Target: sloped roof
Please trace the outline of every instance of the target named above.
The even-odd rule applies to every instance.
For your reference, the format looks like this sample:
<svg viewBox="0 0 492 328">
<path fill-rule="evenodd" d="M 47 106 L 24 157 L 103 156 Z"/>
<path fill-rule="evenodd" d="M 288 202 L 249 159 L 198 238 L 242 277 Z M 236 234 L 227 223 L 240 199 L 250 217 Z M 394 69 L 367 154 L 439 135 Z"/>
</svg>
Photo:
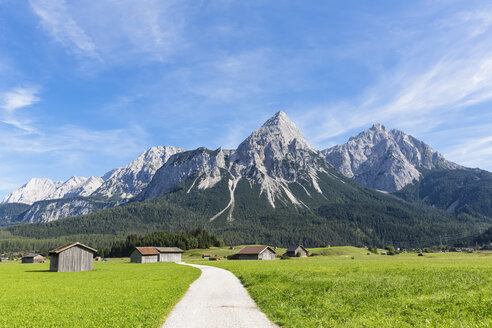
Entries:
<svg viewBox="0 0 492 328">
<path fill-rule="evenodd" d="M 145 256 L 150 255 L 159 255 L 159 253 L 156 249 L 155 247 L 138 247 L 134 248 L 139 252 L 140 252 L 140 254 Z"/>
<path fill-rule="evenodd" d="M 254 255 L 259 254 L 268 248 L 269 249 L 274 253 L 276 252 L 268 246 L 246 246 L 237 253 L 239 255 Z"/>
<path fill-rule="evenodd" d="M 42 255 L 38 253 L 31 253 L 26 255 L 25 254 L 24 258 L 33 258 L 39 255 Z"/>
<path fill-rule="evenodd" d="M 297 245 L 293 246 L 290 246 L 287 250 L 287 252 L 294 252 L 298 249 L 296 248 L 300 248 L 298 247 L 302 248 L 305 252 L 309 252 L 301 245 Z"/>
<path fill-rule="evenodd" d="M 74 242 L 76 243 L 71 243 L 61 246 L 50 251 L 49 250 L 49 254 L 57 254 L 59 253 L 75 246 L 79 246 L 84 248 L 95 253 L 97 252 L 97 250 L 86 245 L 82 244 L 78 242 Z"/>
<path fill-rule="evenodd" d="M 155 247 L 156 250 L 160 253 L 183 253 L 184 251 L 182 249 L 175 247 Z"/>
</svg>

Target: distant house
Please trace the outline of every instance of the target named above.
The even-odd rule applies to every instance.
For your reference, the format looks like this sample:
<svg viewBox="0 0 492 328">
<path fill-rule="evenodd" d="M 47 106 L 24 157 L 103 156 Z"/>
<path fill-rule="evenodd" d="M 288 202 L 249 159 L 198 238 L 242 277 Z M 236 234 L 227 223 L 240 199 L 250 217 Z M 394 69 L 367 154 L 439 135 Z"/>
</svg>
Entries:
<svg viewBox="0 0 492 328">
<path fill-rule="evenodd" d="M 157 251 L 155 247 L 136 247 L 132 252 L 130 255 L 130 262 L 135 263 L 156 263 L 159 261 L 159 257 L 160 253 Z"/>
<path fill-rule="evenodd" d="M 211 254 L 203 254 L 202 257 L 202 259 L 209 259 L 211 256 Z"/>
<path fill-rule="evenodd" d="M 291 257 L 305 257 L 309 256 L 309 252 L 301 245 L 294 245 L 296 246 L 291 246 L 289 247 L 284 255 Z"/>
<path fill-rule="evenodd" d="M 45 257 L 38 253 L 32 253 L 25 255 L 22 259 L 22 263 L 44 263 L 45 261 Z"/>
<path fill-rule="evenodd" d="M 181 258 L 182 254 L 184 251 L 182 249 L 175 247 L 155 247 L 155 248 L 159 253 L 159 257 L 158 261 L 161 262 L 181 262 Z"/>
<path fill-rule="evenodd" d="M 93 269 L 93 258 L 97 250 L 86 245 L 77 242 L 75 243 L 70 243 L 52 250 L 48 254 L 50 257 L 50 271 L 57 272 L 74 272 L 89 271 Z"/>
<path fill-rule="evenodd" d="M 5 257 L 4 258 L 0 258 L 0 262 L 7 262 L 9 259 Z"/>
<path fill-rule="evenodd" d="M 233 255 L 228 257 L 228 259 L 235 260 L 235 259 L 240 260 L 275 260 L 275 251 L 267 246 L 246 246 L 237 253 Z"/>
</svg>

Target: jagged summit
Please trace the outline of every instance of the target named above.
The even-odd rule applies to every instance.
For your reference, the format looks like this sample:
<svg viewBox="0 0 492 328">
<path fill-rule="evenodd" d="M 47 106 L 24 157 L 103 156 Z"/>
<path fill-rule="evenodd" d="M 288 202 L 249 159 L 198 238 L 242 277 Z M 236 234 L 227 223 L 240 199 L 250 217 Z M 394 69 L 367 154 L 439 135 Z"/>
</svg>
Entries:
<svg viewBox="0 0 492 328">
<path fill-rule="evenodd" d="M 312 151 L 316 151 L 306 140 L 297 127 L 283 111 L 279 111 L 264 123 L 261 127 L 256 130 L 238 146 L 237 152 L 238 156 L 249 157 L 252 159 L 249 155 L 253 155 L 268 148 L 268 154 L 275 159 L 283 158 L 291 153 L 293 149 L 304 149 Z"/>
<path fill-rule="evenodd" d="M 420 179 L 421 174 L 419 169 L 432 169 L 437 167 L 451 169 L 462 168 L 458 165 L 448 161 L 440 154 L 434 151 L 430 146 L 419 140 L 396 129 L 388 131 L 382 124 L 374 124 L 372 127 L 349 139 L 346 144 L 336 146 L 322 151 L 327 160 L 331 164 L 342 174 L 372 188 L 385 191 L 394 191 L 399 190 L 408 184 Z"/>
<path fill-rule="evenodd" d="M 95 191 L 94 196 L 98 196 L 106 198 L 112 198 L 116 197 L 125 200 L 133 197 L 137 195 L 149 184 L 157 170 L 164 165 L 171 156 L 184 151 L 182 148 L 170 146 L 156 146 L 149 149 L 143 153 L 133 161 L 124 167 L 110 171 L 104 175 L 105 181 L 100 188 Z"/>
<path fill-rule="evenodd" d="M 58 199 L 77 196 L 88 196 L 94 192 L 102 184 L 103 180 L 100 178 L 91 177 L 87 178 L 83 177 L 73 176 L 65 181 L 53 181 L 47 178 L 35 178 L 31 179 L 23 186 L 9 194 L 3 199 L 2 203 L 19 203 L 32 204 L 39 201 L 44 200 Z"/>
</svg>

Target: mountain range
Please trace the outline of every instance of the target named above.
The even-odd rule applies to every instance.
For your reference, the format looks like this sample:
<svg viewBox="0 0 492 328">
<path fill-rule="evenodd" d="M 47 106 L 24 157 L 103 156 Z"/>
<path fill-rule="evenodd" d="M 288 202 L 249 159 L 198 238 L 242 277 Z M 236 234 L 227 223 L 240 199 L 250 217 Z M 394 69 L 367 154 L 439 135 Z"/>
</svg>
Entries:
<svg viewBox="0 0 492 328">
<path fill-rule="evenodd" d="M 477 233 L 492 224 L 492 213 L 490 203 L 491 174 L 487 171 L 466 168 L 446 160 L 443 156 L 424 143 L 398 130 L 387 131 L 384 126 L 377 124 L 349 140 L 346 144 L 320 151 L 311 146 L 284 112 L 279 111 L 233 150 L 199 148 L 190 152 L 176 147 L 153 147 L 123 168 L 114 169 L 101 177 L 80 178 L 74 177 L 62 183 L 44 179 L 32 179 L 27 184 L 6 196 L 0 208 L 16 206 L 0 219 L 5 224 L 59 221 L 52 223 L 13 226 L 6 229 L 12 234 L 32 238 L 54 238 L 64 235 L 122 234 L 160 229 L 176 230 L 201 226 L 218 233 L 231 242 L 264 242 L 273 243 L 302 242 L 306 245 L 316 245 L 325 241 L 332 243 L 367 243 L 380 244 L 389 239 L 408 243 L 425 240 L 440 234 Z M 470 190 L 483 196 L 470 198 Z M 440 186 L 449 192 L 443 195 Z"/>
</svg>

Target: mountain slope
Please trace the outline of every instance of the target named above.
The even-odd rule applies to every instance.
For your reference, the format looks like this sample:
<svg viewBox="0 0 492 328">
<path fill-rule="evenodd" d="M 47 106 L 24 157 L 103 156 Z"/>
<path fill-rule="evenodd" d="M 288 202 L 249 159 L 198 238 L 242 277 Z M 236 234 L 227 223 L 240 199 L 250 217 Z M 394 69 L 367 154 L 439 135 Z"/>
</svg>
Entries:
<svg viewBox="0 0 492 328">
<path fill-rule="evenodd" d="M 179 147 L 166 146 L 158 146 L 150 148 L 133 161 L 124 167 L 112 170 L 105 175 L 105 182 L 101 185 L 99 189 L 94 192 L 93 197 L 101 197 L 107 199 L 127 200 L 137 195 L 149 184 L 157 170 L 173 155 L 185 151 Z"/>
<path fill-rule="evenodd" d="M 175 154 L 156 172 L 152 180 L 135 199 L 127 204 L 89 214 L 84 216 L 64 219 L 53 222 L 9 227 L 8 231 L 13 235 L 32 238 L 52 238 L 71 235 L 90 235 L 141 233 L 161 229 L 173 231 L 202 227 L 223 237 L 231 244 L 252 243 L 266 243 L 281 246 L 297 243 L 312 246 L 348 244 L 363 245 L 373 244 L 381 246 L 391 243 L 403 247 L 413 247 L 435 241 L 436 236 L 443 237 L 476 233 L 492 223 L 492 218 L 473 216 L 463 212 L 457 215 L 436 209 L 421 203 L 409 203 L 392 195 L 387 195 L 363 186 L 339 173 L 330 166 L 323 156 L 309 145 L 299 131 L 283 112 L 279 112 L 240 144 L 236 151 L 199 149 Z"/>
<path fill-rule="evenodd" d="M 421 201 L 426 204 L 446 210 L 453 213 L 465 213 L 476 216 L 481 215 L 492 217 L 492 173 L 482 170 L 477 169 L 459 170 L 435 170 L 423 170 L 421 179 L 405 187 L 394 194 L 408 201 Z"/>
<path fill-rule="evenodd" d="M 345 144 L 333 147 L 322 151 L 329 163 L 342 174 L 358 182 L 374 189 L 391 192 L 399 190 L 421 177 L 420 169 L 426 169 L 443 168 L 452 170 L 464 168 L 456 164 L 448 161 L 439 153 L 423 142 L 415 138 L 395 129 L 388 131 L 381 124 L 376 124 L 352 138 Z"/>
</svg>

